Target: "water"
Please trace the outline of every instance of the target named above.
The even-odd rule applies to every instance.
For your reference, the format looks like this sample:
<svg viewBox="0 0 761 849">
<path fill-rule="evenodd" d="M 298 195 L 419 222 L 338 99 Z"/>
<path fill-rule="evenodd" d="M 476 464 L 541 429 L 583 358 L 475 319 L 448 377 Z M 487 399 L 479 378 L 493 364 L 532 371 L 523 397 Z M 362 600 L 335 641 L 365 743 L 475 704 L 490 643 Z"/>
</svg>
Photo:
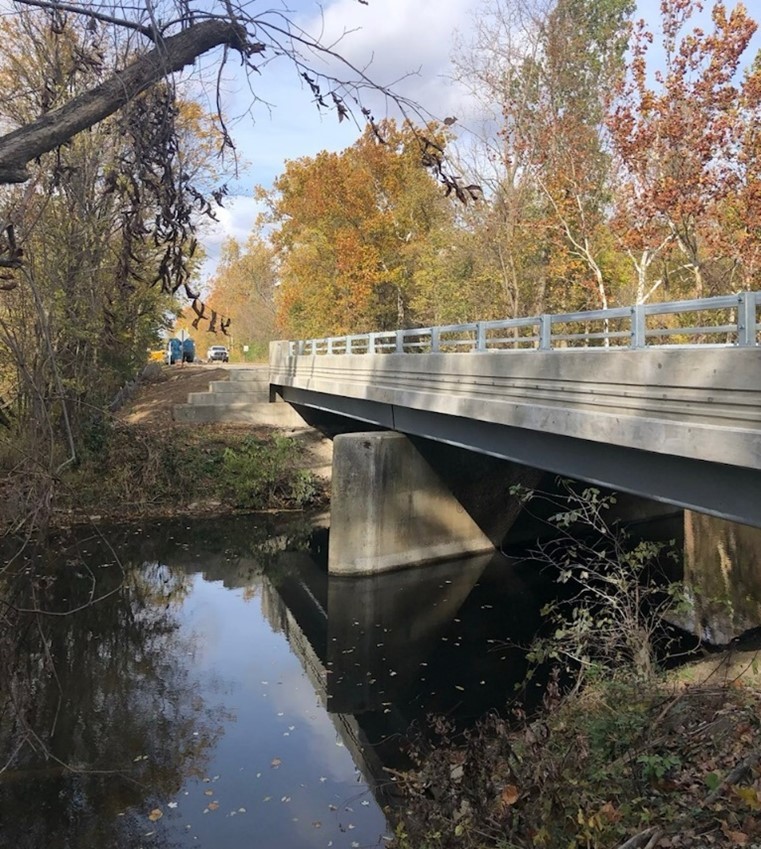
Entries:
<svg viewBox="0 0 761 849">
<path fill-rule="evenodd" d="M 1 767 L 20 744 L 18 753 L 0 779 L 0 846 L 29 847 L 287 847 L 369 847 L 381 845 L 388 829 L 383 809 L 393 794 L 392 768 L 405 763 L 398 742 L 412 724 L 424 725 L 428 713 L 447 713 L 463 723 L 511 697 L 526 668 L 521 648 L 505 646 L 506 638 L 525 644 L 539 623 L 538 575 L 520 575 L 505 559 L 486 557 L 360 580 L 331 580 L 307 550 L 309 528 L 248 520 L 168 524 L 150 529 L 113 529 L 100 536 L 62 541 L 47 565 L 29 550 L 11 566 L 16 579 L 6 575 L 5 595 L 20 610 L 2 648 L 4 691 L 13 697 L 0 718 Z M 46 577 L 32 586 L 23 571 L 32 559 Z"/>
<path fill-rule="evenodd" d="M 23 550 L 0 579 L 5 602 L 0 639 L 0 770 L 0 832 L 0 848 L 62 847 L 254 849 L 381 846 L 388 831 L 384 807 L 394 803 L 393 770 L 406 766 L 403 741 L 413 729 L 425 730 L 430 714 L 446 715 L 462 728 L 512 698 L 527 669 L 524 648 L 541 624 L 540 610 L 555 585 L 533 562 L 486 556 L 363 579 L 328 579 L 322 561 L 326 539 L 305 521 L 247 519 L 167 523 L 149 528 L 117 528 L 62 540 L 46 551 Z M 693 608 L 684 624 L 706 637 L 731 636 L 761 624 L 761 532 L 691 515 L 643 530 L 656 538 L 675 539 L 683 549 Z"/>
</svg>

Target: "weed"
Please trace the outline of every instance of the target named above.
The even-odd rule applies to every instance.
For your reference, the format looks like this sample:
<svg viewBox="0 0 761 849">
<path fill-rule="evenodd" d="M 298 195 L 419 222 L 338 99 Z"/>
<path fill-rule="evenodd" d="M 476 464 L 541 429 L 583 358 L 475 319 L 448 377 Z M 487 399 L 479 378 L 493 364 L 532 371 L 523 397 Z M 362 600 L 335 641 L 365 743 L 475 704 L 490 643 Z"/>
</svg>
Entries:
<svg viewBox="0 0 761 849">
<path fill-rule="evenodd" d="M 132 425 L 128 427 L 94 428 L 92 435 L 93 450 L 86 453 L 78 468 L 66 470 L 58 497 L 59 507 L 112 515 L 143 513 L 155 510 L 176 512 L 194 503 L 216 503 L 242 509 L 300 508 L 315 502 L 321 494 L 317 481 L 309 471 L 299 468 L 302 452 L 297 441 L 282 436 L 262 437 L 232 433 L 221 435 L 213 428 L 199 428 L 192 430 L 160 430 Z"/>
<path fill-rule="evenodd" d="M 304 507 L 314 500 L 317 491 L 314 476 L 307 471 L 296 467 L 296 462 L 303 449 L 294 439 L 277 435 L 268 441 L 249 436 L 237 447 L 227 447 L 223 454 L 222 469 L 225 489 L 235 507 L 254 509 L 272 506 Z"/>
</svg>

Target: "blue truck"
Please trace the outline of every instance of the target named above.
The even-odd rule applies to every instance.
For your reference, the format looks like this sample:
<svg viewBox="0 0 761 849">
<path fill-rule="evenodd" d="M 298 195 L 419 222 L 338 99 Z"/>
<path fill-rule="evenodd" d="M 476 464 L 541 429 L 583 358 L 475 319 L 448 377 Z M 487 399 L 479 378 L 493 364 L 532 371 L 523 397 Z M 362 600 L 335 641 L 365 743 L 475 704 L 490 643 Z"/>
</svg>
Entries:
<svg viewBox="0 0 761 849">
<path fill-rule="evenodd" d="M 164 356 L 165 363 L 172 365 L 179 362 L 188 363 L 193 363 L 196 355 L 195 342 L 189 337 L 182 340 L 176 338 L 172 338 L 168 340 Z"/>
<path fill-rule="evenodd" d="M 195 354 L 196 354 L 194 341 L 189 336 L 182 341 L 182 362 L 193 363 L 195 359 Z"/>
</svg>

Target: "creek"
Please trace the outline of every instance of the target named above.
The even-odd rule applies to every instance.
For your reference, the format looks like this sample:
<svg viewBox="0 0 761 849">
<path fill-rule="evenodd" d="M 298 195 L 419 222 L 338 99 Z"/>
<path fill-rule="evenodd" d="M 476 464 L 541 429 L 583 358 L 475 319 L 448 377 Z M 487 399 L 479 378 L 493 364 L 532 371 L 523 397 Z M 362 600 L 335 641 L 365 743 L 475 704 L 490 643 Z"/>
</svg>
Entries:
<svg viewBox="0 0 761 849">
<path fill-rule="evenodd" d="M 393 801 L 393 769 L 404 764 L 400 742 L 432 714 L 449 716 L 462 727 L 509 700 L 526 673 L 525 649 L 541 622 L 540 610 L 552 589 L 552 578 L 529 561 L 487 556 L 361 579 L 329 579 L 322 562 L 326 541 L 307 518 L 250 518 L 167 523 L 106 529 L 62 538 L 53 550 L 18 554 L 4 577 L 4 599 L 16 609 L 16 631 L 3 634 L 4 707 L 0 724 L 0 812 L 0 845 L 17 849 L 93 847 L 204 847 L 208 849 L 354 847 L 382 846 L 389 833 L 384 808 Z M 651 526 L 652 535 L 671 538 L 686 552 L 696 601 L 689 626 L 727 638 L 761 623 L 761 533 L 701 518 Z M 702 591 L 696 561 L 709 565 Z"/>
</svg>

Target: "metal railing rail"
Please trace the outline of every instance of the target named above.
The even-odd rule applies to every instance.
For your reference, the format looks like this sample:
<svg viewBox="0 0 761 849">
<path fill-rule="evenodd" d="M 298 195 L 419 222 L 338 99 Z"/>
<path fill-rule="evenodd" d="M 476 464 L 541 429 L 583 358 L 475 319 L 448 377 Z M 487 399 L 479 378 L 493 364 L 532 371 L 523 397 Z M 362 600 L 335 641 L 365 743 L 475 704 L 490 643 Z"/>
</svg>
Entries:
<svg viewBox="0 0 761 849">
<path fill-rule="evenodd" d="M 385 331 L 289 342 L 291 355 L 362 354 L 401 353 L 484 352 L 499 350 L 533 350 L 546 351 L 567 348 L 589 348 L 640 349 L 656 347 L 685 347 L 713 345 L 723 347 L 752 347 L 761 345 L 761 291 L 746 291 L 738 294 L 691 300 L 644 304 L 601 310 L 478 322 L 463 324 Z"/>
</svg>

